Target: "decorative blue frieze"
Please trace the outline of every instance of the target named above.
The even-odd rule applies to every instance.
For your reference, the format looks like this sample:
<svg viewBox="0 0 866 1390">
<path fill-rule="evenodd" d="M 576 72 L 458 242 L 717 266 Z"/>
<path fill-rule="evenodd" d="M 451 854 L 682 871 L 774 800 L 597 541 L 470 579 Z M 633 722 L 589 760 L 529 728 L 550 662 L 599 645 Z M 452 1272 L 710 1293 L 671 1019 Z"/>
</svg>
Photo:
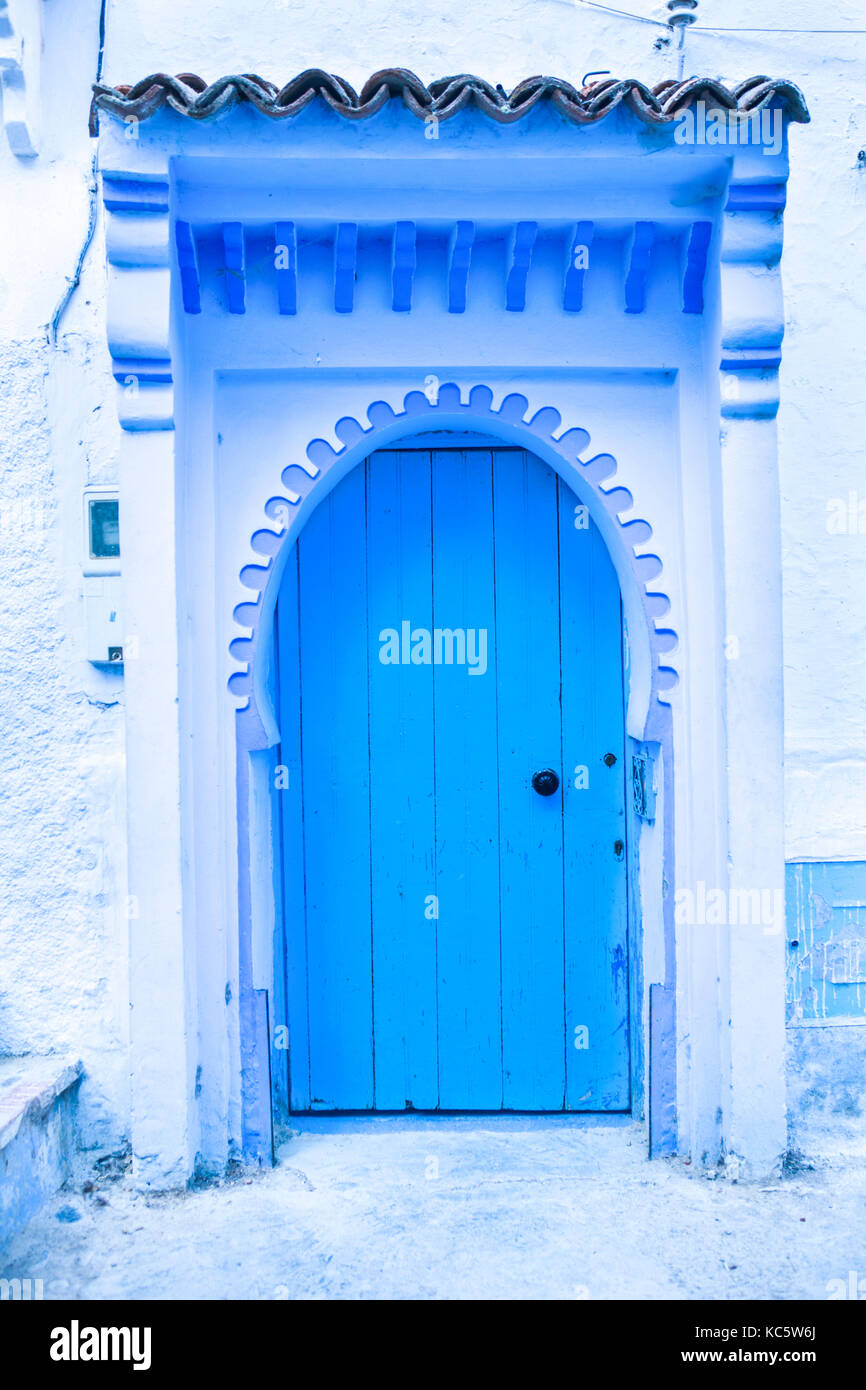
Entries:
<svg viewBox="0 0 866 1390">
<path fill-rule="evenodd" d="M 579 312 L 583 306 L 583 294 L 584 280 L 589 264 L 590 247 L 593 239 L 594 227 L 593 221 L 578 221 L 569 248 L 565 276 L 563 299 L 563 309 L 569 312 Z"/>
<path fill-rule="evenodd" d="M 469 273 L 473 246 L 475 238 L 475 224 L 467 220 L 462 220 L 457 222 L 450 239 L 449 252 L 448 287 L 448 309 L 450 313 L 461 313 L 466 311 Z"/>
<path fill-rule="evenodd" d="M 229 312 L 233 314 L 244 314 L 246 309 L 245 296 L 245 275 L 244 232 L 243 225 L 239 222 L 223 223 L 222 230 L 226 292 Z"/>
<path fill-rule="evenodd" d="M 277 279 L 278 308 L 281 315 L 293 315 L 297 313 L 297 242 L 295 222 L 287 221 L 275 223 L 274 268 Z"/>
<path fill-rule="evenodd" d="M 509 252 L 509 266 L 506 282 L 506 302 L 505 306 L 508 311 L 523 311 L 526 305 L 526 289 L 533 248 L 538 234 L 538 226 L 536 222 L 526 221 L 517 224 L 511 236 Z"/>
<path fill-rule="evenodd" d="M 185 312 L 198 315 L 201 311 L 200 278 L 199 274 L 197 250 L 190 223 L 178 219 L 175 224 L 175 239 L 182 299 Z"/>
<path fill-rule="evenodd" d="M 392 264 L 392 309 L 396 312 L 408 312 L 412 306 L 412 291 L 417 260 L 416 253 L 416 229 L 413 221 L 397 221 L 394 230 Z"/>
<path fill-rule="evenodd" d="M 354 290 L 356 275 L 358 228 L 356 223 L 342 223 L 338 225 L 335 243 L 334 285 L 334 310 L 339 313 L 351 313 L 354 306 Z"/>
<path fill-rule="evenodd" d="M 651 276 L 658 287 L 658 310 L 699 315 L 704 312 L 704 288 L 715 224 L 708 219 L 680 220 L 663 228 L 653 221 L 636 222 L 629 232 L 591 220 L 543 225 L 534 221 L 519 221 L 510 226 L 462 219 L 440 228 L 420 225 L 415 219 L 401 218 L 388 225 L 353 222 L 316 223 L 281 220 L 274 224 L 273 241 L 255 225 L 234 221 L 211 225 L 178 218 L 173 226 L 178 275 L 184 312 L 248 312 L 248 297 L 254 283 L 269 288 L 273 307 L 282 315 L 299 313 L 322 297 L 304 297 L 302 280 L 332 273 L 335 312 L 350 314 L 356 310 L 355 285 L 369 276 L 378 277 L 385 264 L 390 283 L 390 310 L 401 314 L 413 311 L 418 280 L 439 280 L 442 307 L 450 313 L 465 313 L 470 306 L 472 268 L 477 254 L 480 275 L 488 278 L 494 265 L 502 279 L 502 308 L 519 314 L 540 294 L 549 303 L 551 276 L 561 277 L 555 291 L 566 314 L 582 311 L 587 277 L 619 275 L 625 313 L 644 313 Z M 662 257 L 654 270 L 653 247 L 663 240 L 673 247 L 680 261 Z M 319 250 L 331 242 L 333 271 L 327 271 Z"/>
<path fill-rule="evenodd" d="M 655 235 L 655 223 L 648 221 L 639 221 L 635 225 L 629 249 L 628 266 L 625 282 L 625 309 L 627 313 L 641 313 L 645 310 L 647 285 L 652 247 Z"/>
<path fill-rule="evenodd" d="M 712 223 L 708 221 L 700 221 L 693 224 L 688 240 L 686 252 L 686 264 L 683 282 L 683 309 L 684 313 L 703 314 L 704 304 L 703 288 L 707 265 L 708 251 L 712 233 Z"/>
</svg>

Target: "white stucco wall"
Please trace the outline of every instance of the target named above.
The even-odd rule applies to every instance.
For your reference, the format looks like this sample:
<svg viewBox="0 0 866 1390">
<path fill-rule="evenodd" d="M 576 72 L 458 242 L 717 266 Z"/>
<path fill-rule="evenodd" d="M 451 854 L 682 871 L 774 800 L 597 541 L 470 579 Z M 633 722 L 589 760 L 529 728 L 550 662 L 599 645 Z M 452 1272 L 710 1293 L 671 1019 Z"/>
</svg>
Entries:
<svg viewBox="0 0 866 1390">
<path fill-rule="evenodd" d="M 114 1142 L 126 1117 L 126 892 L 124 875 L 122 677 L 100 672 L 84 660 L 80 569 L 81 495 L 84 484 L 113 478 L 117 430 L 105 342 L 103 249 L 99 224 L 53 346 L 48 328 L 74 271 L 87 233 L 94 146 L 87 136 L 87 108 L 98 57 L 99 0 L 43 0 L 42 149 L 36 160 L 15 159 L 0 138 L 0 170 L 6 214 L 0 220 L 0 447 L 2 461 L 0 618 L 5 636 L 0 754 L 5 795 L 0 824 L 0 1051 L 77 1050 L 89 1071 L 82 1096 L 92 1143 Z M 788 77 L 803 87 L 813 125 L 790 128 L 791 166 L 783 264 L 788 324 L 783 352 L 779 430 L 784 554 L 788 858 L 866 858 L 866 515 L 860 534 L 834 535 L 827 531 L 828 501 L 866 495 L 863 456 L 866 422 L 860 343 L 866 300 L 861 268 L 866 220 L 866 167 L 856 156 L 866 144 L 865 35 L 725 33 L 694 29 L 685 38 L 684 70 L 734 81 L 758 73 Z M 500 0 L 499 5 L 382 0 L 324 6 L 304 0 L 108 0 L 103 77 L 113 83 L 132 82 L 152 71 L 194 71 L 207 78 L 251 70 L 279 82 L 318 65 L 360 84 L 378 67 L 408 65 L 424 79 L 468 70 L 507 86 L 541 70 L 579 82 L 588 70 L 607 69 L 652 83 L 679 73 L 675 46 L 655 48 L 668 31 L 565 0 Z M 698 24 L 736 28 L 866 29 L 862 6 L 851 0 L 829 11 L 815 0 L 700 0 Z M 626 0 L 622 8 L 659 19 L 664 7 Z"/>
<path fill-rule="evenodd" d="M 87 137 L 88 88 L 96 71 L 99 5 L 80 3 L 74 26 L 64 5 L 45 4 L 41 154 L 35 159 L 17 160 L 0 137 L 0 568 L 0 626 L 3 636 L 0 742 L 0 1053 L 64 1051 L 82 1057 L 88 1075 L 81 1094 L 88 1143 L 112 1146 L 122 1139 L 127 1108 L 126 1053 L 128 1017 L 124 852 L 122 677 L 119 672 L 101 673 L 84 658 L 81 555 L 83 487 L 113 476 L 117 433 L 103 323 L 104 281 L 98 227 L 81 282 L 60 322 L 57 345 L 51 343 L 50 324 L 72 278 L 88 228 L 93 144 Z"/>
</svg>

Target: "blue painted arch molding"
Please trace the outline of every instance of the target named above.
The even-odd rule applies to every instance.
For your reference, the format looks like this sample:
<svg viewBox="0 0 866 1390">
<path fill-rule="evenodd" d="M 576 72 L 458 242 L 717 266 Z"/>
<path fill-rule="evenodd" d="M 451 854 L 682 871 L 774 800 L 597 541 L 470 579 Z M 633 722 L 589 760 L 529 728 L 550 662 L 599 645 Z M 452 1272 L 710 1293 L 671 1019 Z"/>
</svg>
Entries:
<svg viewBox="0 0 866 1390">
<path fill-rule="evenodd" d="M 435 384 L 427 393 L 416 390 L 405 394 L 400 411 L 378 398 L 367 409 L 367 425 L 350 416 L 338 419 L 333 432 L 343 447 L 336 449 L 322 437 L 308 442 L 304 461 L 289 463 L 280 474 L 284 491 L 269 498 L 263 510 L 271 525 L 257 529 L 250 538 L 251 558 L 240 570 L 240 582 L 255 595 L 234 607 L 233 618 L 243 633 L 232 639 L 229 652 L 238 666 L 227 682 L 248 722 L 259 725 L 265 745 L 279 737 L 267 685 L 268 654 L 272 635 L 272 617 L 287 556 L 311 511 L 349 470 L 375 451 L 429 432 L 452 429 L 478 433 L 530 451 L 554 467 L 599 525 L 619 575 L 632 651 L 631 697 L 638 707 L 642 737 L 653 740 L 667 724 L 669 693 L 680 679 L 675 657 L 679 636 L 668 620 L 671 602 L 664 583 L 662 558 L 649 547 L 654 532 L 648 520 L 630 516 L 634 496 L 618 477 L 618 462 L 609 452 L 583 458 L 591 439 L 587 431 L 578 427 L 562 428 L 561 412 L 548 405 L 527 418 L 530 403 L 522 393 L 508 393 L 496 408 L 493 388 L 483 383 L 470 388 L 464 400 L 456 383 Z"/>
<path fill-rule="evenodd" d="M 619 577 L 629 641 L 628 732 L 664 750 L 663 877 L 674 883 L 673 745 L 670 694 L 680 679 L 674 660 L 679 638 L 668 617 L 671 607 L 660 556 L 651 548 L 653 529 L 648 520 L 632 516 L 633 498 L 611 453 L 587 456 L 590 434 L 580 427 L 562 428 L 561 412 L 549 405 L 529 414 L 529 400 L 519 392 L 506 394 L 497 408 L 490 385 L 476 384 L 463 397 L 457 384 L 428 379 L 429 394 L 414 389 L 403 397 L 401 411 L 380 398 L 366 409 L 367 424 L 347 415 L 333 427 L 339 448 L 318 437 L 307 443 L 304 460 L 291 462 L 280 472 L 283 491 L 268 498 L 263 510 L 270 525 L 256 529 L 250 539 L 250 553 L 238 576 L 252 596 L 235 606 L 233 617 L 242 634 L 231 639 L 230 653 L 238 668 L 228 679 L 229 690 L 237 700 L 239 896 L 239 970 L 242 1068 L 243 1153 L 251 1160 L 264 1161 L 270 1145 L 270 1088 L 261 994 L 252 984 L 251 927 L 252 828 L 249 820 L 250 754 L 278 744 L 279 732 L 269 675 L 272 666 L 273 616 L 284 569 L 302 527 L 317 506 L 349 471 L 376 450 L 449 430 L 526 449 L 551 465 L 589 510 L 605 540 Z M 640 1090 L 647 1089 L 649 1154 L 671 1153 L 676 1147 L 675 979 L 676 965 L 672 894 L 662 895 L 664 981 L 649 988 L 649 1053 Z M 637 861 L 635 857 L 632 882 L 637 892 Z M 446 434 L 428 447 L 448 444 Z"/>
</svg>

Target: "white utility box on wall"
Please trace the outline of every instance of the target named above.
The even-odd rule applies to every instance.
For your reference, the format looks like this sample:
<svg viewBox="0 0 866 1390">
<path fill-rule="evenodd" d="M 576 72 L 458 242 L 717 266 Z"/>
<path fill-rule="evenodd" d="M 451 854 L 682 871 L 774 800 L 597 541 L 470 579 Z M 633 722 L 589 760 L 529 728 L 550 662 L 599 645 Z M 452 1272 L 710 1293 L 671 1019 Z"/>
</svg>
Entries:
<svg viewBox="0 0 866 1390">
<path fill-rule="evenodd" d="M 117 489 L 94 485 L 84 490 L 84 557 L 83 564 L 86 646 L 87 660 L 100 665 L 115 665 L 123 663 L 123 644 L 120 608 L 120 552 Z"/>
</svg>

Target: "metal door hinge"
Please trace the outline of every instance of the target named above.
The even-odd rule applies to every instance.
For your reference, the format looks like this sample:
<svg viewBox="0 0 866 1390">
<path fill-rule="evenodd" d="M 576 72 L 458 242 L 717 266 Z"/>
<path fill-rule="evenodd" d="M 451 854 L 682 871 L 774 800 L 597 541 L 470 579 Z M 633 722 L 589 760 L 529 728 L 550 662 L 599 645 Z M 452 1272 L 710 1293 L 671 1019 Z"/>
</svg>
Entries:
<svg viewBox="0 0 866 1390">
<path fill-rule="evenodd" d="M 636 743 L 632 757 L 632 784 L 633 806 L 636 813 L 640 818 L 653 823 L 656 813 L 656 759 L 648 744 Z"/>
</svg>

